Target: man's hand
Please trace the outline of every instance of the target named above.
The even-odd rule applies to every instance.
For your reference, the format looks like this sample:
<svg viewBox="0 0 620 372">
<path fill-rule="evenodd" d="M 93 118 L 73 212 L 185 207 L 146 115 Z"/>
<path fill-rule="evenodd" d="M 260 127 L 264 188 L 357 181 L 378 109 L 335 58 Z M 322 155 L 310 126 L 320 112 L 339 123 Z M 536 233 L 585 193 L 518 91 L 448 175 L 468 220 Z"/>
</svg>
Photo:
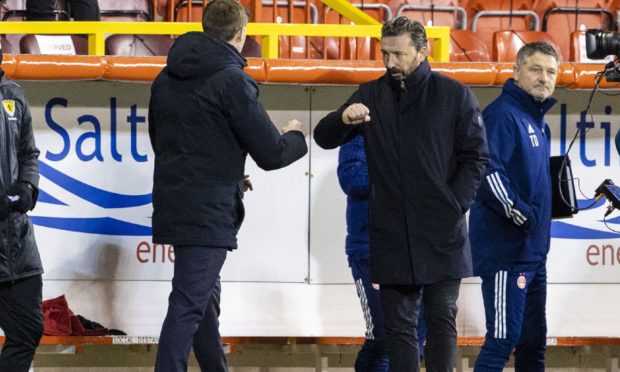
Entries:
<svg viewBox="0 0 620 372">
<path fill-rule="evenodd" d="M 253 191 L 253 186 L 251 180 L 248 178 L 251 176 L 247 175 L 244 175 L 244 181 L 243 179 L 244 187 L 243 191 L 246 192 L 249 190 L 249 191 Z"/>
<path fill-rule="evenodd" d="M 286 133 L 290 131 L 298 131 L 302 132 L 305 136 L 306 134 L 304 130 L 304 125 L 299 121 L 295 119 L 288 121 L 282 128 L 282 134 Z"/>
<path fill-rule="evenodd" d="M 370 116 L 370 112 L 368 108 L 364 105 L 360 103 L 356 103 L 347 107 L 344 111 L 342 115 L 342 120 L 345 124 L 350 125 L 358 125 L 371 120 Z"/>
<path fill-rule="evenodd" d="M 17 197 L 19 198 L 14 198 L 13 204 L 12 206 L 13 210 L 21 213 L 25 213 L 33 207 L 32 194 L 33 190 L 31 185 L 25 182 L 18 182 L 9 189 L 8 196 Z"/>
<path fill-rule="evenodd" d="M 8 196 L 4 195 L 0 195 L 0 220 L 5 220 L 3 219 L 7 218 L 11 211 L 12 203 Z"/>
</svg>

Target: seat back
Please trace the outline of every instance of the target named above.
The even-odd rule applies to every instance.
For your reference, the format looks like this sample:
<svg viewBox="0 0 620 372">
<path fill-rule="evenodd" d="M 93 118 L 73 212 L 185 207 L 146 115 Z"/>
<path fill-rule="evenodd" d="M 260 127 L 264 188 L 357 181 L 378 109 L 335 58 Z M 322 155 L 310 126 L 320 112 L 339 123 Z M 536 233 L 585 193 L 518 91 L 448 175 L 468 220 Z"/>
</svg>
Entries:
<svg viewBox="0 0 620 372">
<path fill-rule="evenodd" d="M 106 55 L 135 56 L 166 56 L 174 41 L 172 37 L 165 35 L 110 35 L 105 42 L 105 51 Z"/>
<path fill-rule="evenodd" d="M 484 42 L 479 38 L 477 34 L 469 30 L 450 30 L 450 62 L 486 62 L 490 61 L 490 54 Z"/>
<path fill-rule="evenodd" d="M 477 33 L 480 38 L 485 44 L 488 50 L 492 50 L 493 34 L 495 31 L 508 29 L 524 31 L 528 30 L 537 31 L 540 29 L 540 21 L 537 13 L 532 10 L 535 0 L 470 0 L 466 6 L 471 30 Z"/>
<path fill-rule="evenodd" d="M 542 31 L 527 31 L 503 30 L 502 31 L 498 31 L 493 34 L 494 43 L 493 44 L 492 57 L 495 62 L 515 62 L 517 55 L 519 49 L 526 44 L 537 41 L 545 41 L 552 45 L 560 56 L 560 62 L 561 60 L 561 54 L 556 41 L 549 34 Z"/>
<path fill-rule="evenodd" d="M 39 54 L 62 55 L 88 55 L 88 41 L 86 36 L 82 35 L 40 35 L 26 34 L 20 40 L 19 45 L 21 54 Z"/>
<path fill-rule="evenodd" d="M 412 0 L 398 5 L 395 16 L 405 16 L 411 19 L 416 20 L 427 26 L 448 26 L 455 29 L 465 29 L 467 26 L 467 14 L 464 8 L 458 4 L 457 0 Z"/>
</svg>

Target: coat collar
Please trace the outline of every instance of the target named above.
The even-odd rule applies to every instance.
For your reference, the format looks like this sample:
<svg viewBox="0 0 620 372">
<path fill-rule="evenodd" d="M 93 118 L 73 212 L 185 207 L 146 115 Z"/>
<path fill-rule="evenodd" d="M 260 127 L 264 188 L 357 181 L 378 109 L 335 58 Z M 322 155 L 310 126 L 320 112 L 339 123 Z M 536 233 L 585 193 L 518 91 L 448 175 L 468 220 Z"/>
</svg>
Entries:
<svg viewBox="0 0 620 372">
<path fill-rule="evenodd" d="M 509 78 L 503 86 L 502 93 L 508 96 L 533 117 L 537 119 L 540 123 L 546 113 L 557 101 L 556 99 L 551 97 L 541 102 L 534 99 L 531 95 L 516 84 L 513 78 Z"/>
</svg>

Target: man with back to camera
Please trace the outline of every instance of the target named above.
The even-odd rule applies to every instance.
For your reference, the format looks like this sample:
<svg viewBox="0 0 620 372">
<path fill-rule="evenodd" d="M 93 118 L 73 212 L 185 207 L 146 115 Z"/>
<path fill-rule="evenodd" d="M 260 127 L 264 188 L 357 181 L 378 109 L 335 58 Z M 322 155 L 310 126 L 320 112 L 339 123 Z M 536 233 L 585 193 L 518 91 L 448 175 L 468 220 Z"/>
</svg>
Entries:
<svg viewBox="0 0 620 372">
<path fill-rule="evenodd" d="M 420 302 L 424 302 L 427 335 L 425 353 L 425 364 L 428 372 L 452 371 L 455 363 L 456 341 L 456 306 L 461 278 L 473 275 L 465 215 L 474 198 L 487 162 L 486 136 L 478 102 L 469 88 L 451 79 L 431 71 L 427 59 L 427 38 L 422 24 L 404 17 L 397 17 L 385 23 L 382 29 L 381 51 L 387 71 L 381 78 L 361 85 L 341 108 L 322 119 L 314 130 L 314 137 L 318 145 L 327 149 L 336 147 L 351 140 L 360 133 L 364 136 L 370 179 L 369 218 L 371 279 L 380 285 L 380 296 L 384 318 L 391 372 L 410 372 L 420 370 L 417 340 L 417 319 Z"/>
<path fill-rule="evenodd" d="M 22 89 L 18 84 L 6 78 L 4 71 L 0 68 L 0 99 L 2 103 L 0 118 L 0 174 L 0 326 L 6 337 L 5 342 L 0 353 L 0 371 L 28 372 L 43 333 L 42 294 L 42 277 L 43 269 L 30 218 L 26 213 L 34 207 L 38 196 L 39 173 L 37 159 L 40 153 L 35 144 L 29 105 Z M 0 49 L 0 64 L 2 61 L 2 53 Z"/>
<path fill-rule="evenodd" d="M 155 154 L 153 197 L 153 242 L 173 245 L 175 250 L 174 274 L 167 315 L 162 327 L 157 356 L 155 371 L 166 372 L 186 371 L 188 357 L 192 346 L 202 371 L 214 372 L 227 371 L 227 364 L 218 328 L 220 289 L 219 274 L 228 251 L 237 248 L 236 235 L 244 217 L 243 192 L 252 185 L 244 175 L 245 158 L 248 152 L 261 169 L 270 170 L 282 168 L 304 156 L 307 149 L 301 122 L 290 120 L 280 134 L 259 102 L 257 85 L 243 70 L 245 59 L 239 54 L 246 37 L 247 12 L 236 0 L 215 0 L 208 3 L 203 14 L 203 32 L 190 32 L 178 38 L 169 52 L 167 65 L 153 83 L 149 108 L 149 135 Z"/>
<path fill-rule="evenodd" d="M 475 367 L 475 372 L 502 371 L 514 349 L 515 353 L 515 368 L 517 372 L 531 372 L 544 371 L 546 339 L 546 259 L 550 244 L 551 206 L 551 178 L 549 164 L 550 152 L 545 130 L 544 114 L 557 102 L 551 96 L 554 90 L 559 66 L 559 57 L 554 47 L 544 41 L 524 45 L 518 52 L 513 77 L 504 84 L 501 95 L 483 111 L 489 146 L 490 162 L 476 200 L 470 213 L 470 236 L 475 274 L 481 277 L 487 333 Z"/>
</svg>

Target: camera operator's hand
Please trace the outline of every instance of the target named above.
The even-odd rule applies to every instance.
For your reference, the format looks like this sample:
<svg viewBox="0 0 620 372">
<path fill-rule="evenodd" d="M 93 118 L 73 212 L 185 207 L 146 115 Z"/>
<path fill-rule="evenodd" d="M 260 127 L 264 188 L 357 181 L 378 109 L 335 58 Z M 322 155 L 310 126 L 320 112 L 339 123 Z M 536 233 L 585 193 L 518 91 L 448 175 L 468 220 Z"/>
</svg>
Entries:
<svg viewBox="0 0 620 372">
<path fill-rule="evenodd" d="M 12 206 L 12 202 L 11 201 L 8 197 L 7 195 L 0 195 L 0 220 L 5 220 L 3 219 L 7 218 L 11 211 Z"/>
<path fill-rule="evenodd" d="M 25 182 L 19 182 L 9 189 L 8 195 L 12 197 L 14 196 L 18 198 L 13 198 L 12 207 L 13 211 L 16 211 L 21 213 L 25 213 L 33 208 L 33 187 L 29 183 Z"/>
</svg>

